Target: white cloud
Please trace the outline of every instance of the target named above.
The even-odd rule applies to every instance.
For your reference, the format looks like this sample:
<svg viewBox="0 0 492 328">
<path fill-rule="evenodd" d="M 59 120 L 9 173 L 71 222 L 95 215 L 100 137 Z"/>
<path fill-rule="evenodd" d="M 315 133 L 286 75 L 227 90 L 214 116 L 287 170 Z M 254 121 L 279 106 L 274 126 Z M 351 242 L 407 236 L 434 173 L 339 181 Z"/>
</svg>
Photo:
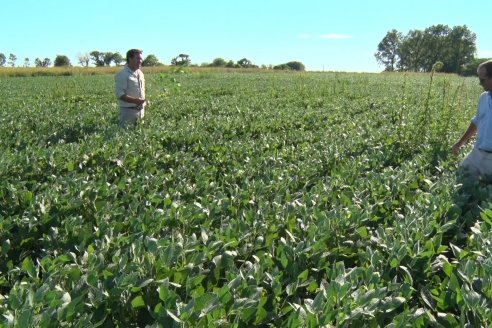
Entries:
<svg viewBox="0 0 492 328">
<path fill-rule="evenodd" d="M 324 34 L 319 36 L 321 37 L 319 38 L 326 39 L 351 39 L 352 37 L 352 35 L 340 34 Z"/>
</svg>

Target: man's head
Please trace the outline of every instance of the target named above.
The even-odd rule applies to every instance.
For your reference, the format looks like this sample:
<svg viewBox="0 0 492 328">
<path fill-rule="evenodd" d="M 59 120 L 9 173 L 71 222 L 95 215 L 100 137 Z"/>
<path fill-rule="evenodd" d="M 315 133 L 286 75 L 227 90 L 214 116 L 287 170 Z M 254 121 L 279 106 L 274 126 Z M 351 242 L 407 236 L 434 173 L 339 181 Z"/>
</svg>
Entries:
<svg viewBox="0 0 492 328">
<path fill-rule="evenodd" d="M 142 60 L 142 50 L 136 49 L 131 49 L 127 51 L 126 56 L 126 60 L 127 64 L 130 69 L 135 70 L 140 69 L 143 58 Z"/>
<path fill-rule="evenodd" d="M 488 60 L 480 64 L 477 69 L 477 73 L 479 78 L 480 84 L 484 89 L 484 91 L 487 91 L 492 92 L 492 60 Z"/>
</svg>

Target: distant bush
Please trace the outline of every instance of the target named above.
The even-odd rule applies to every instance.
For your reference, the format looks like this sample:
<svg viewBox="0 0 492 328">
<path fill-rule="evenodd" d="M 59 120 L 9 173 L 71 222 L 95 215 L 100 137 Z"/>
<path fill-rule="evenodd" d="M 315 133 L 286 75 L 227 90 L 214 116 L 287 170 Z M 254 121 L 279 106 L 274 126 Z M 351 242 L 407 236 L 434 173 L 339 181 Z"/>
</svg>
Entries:
<svg viewBox="0 0 492 328">
<path fill-rule="evenodd" d="M 281 65 L 277 65 L 272 68 L 275 70 L 290 70 L 290 67 L 285 64 L 279 64 Z"/>
<path fill-rule="evenodd" d="M 159 61 L 155 55 L 151 54 L 150 54 L 143 60 L 142 65 L 142 66 L 147 67 L 160 66 L 162 65 Z"/>
<path fill-rule="evenodd" d="M 287 63 L 278 65 L 273 67 L 273 69 L 278 70 L 288 70 L 305 71 L 305 65 L 300 62 L 296 61 L 292 61 Z"/>
<path fill-rule="evenodd" d="M 215 58 L 212 63 L 208 66 L 215 67 L 225 67 L 227 63 L 223 58 Z"/>
</svg>

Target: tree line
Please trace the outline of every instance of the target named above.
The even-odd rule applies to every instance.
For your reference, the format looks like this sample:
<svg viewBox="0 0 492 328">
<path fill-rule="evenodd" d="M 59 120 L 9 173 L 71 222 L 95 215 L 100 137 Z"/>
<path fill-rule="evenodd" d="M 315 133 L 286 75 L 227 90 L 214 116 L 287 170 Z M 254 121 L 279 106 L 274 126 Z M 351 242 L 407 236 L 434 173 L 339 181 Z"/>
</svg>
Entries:
<svg viewBox="0 0 492 328">
<path fill-rule="evenodd" d="M 94 51 L 84 54 L 77 54 L 78 64 L 84 67 L 88 67 L 91 63 L 98 67 L 114 65 L 118 66 L 125 60 L 119 52 L 106 52 Z M 72 66 L 70 59 L 65 55 L 57 55 L 53 63 L 48 57 L 43 60 L 36 58 L 34 62 L 34 66 L 39 67 L 48 67 L 52 65 L 56 67 L 68 66 Z M 11 53 L 8 58 L 2 53 L 0 53 L 0 67 L 4 67 L 7 63 L 8 66 L 15 67 L 17 60 L 17 56 Z M 148 55 L 145 62 L 149 66 L 155 66 L 158 61 L 154 55 Z M 31 66 L 29 58 L 25 58 L 22 66 L 27 67 Z"/>
<path fill-rule="evenodd" d="M 119 67 L 126 59 L 118 52 L 101 52 L 96 50 L 89 53 L 79 54 L 77 56 L 78 63 L 83 67 L 87 67 L 91 64 L 97 67 L 111 66 L 113 64 Z M 215 67 L 238 68 L 259 68 L 259 66 L 254 64 L 247 58 L 243 58 L 235 62 L 231 60 L 227 61 L 222 58 L 216 58 L 210 63 L 203 63 L 201 67 Z M 300 62 L 292 61 L 287 63 L 279 65 L 267 67 L 263 64 L 262 68 L 269 68 L 285 70 L 290 70 L 305 71 L 305 66 Z M 189 55 L 185 54 L 181 54 L 171 59 L 171 65 L 176 66 L 193 66 Z M 17 58 L 14 54 L 10 54 L 8 58 L 2 53 L 0 53 L 0 68 L 7 64 L 12 67 L 16 67 Z M 147 67 L 154 66 L 159 66 L 163 65 L 154 54 L 149 54 L 143 60 L 142 65 Z M 69 58 L 64 55 L 57 55 L 53 63 L 54 67 L 72 66 Z M 48 67 L 52 65 L 51 61 L 48 57 L 43 60 L 36 58 L 34 64 L 37 67 Z M 29 58 L 25 58 L 23 66 L 28 68 L 31 64 Z"/>
<path fill-rule="evenodd" d="M 430 72 L 433 70 L 437 70 L 448 73 L 455 73 L 465 75 L 471 75 L 476 74 L 477 63 L 486 60 L 475 57 L 476 49 L 476 35 L 466 25 L 450 27 L 446 25 L 441 24 L 434 25 L 423 30 L 416 29 L 410 31 L 405 35 L 395 29 L 388 32 L 378 45 L 378 50 L 375 54 L 376 59 L 380 65 L 383 65 L 385 71 L 399 71 Z"/>
</svg>

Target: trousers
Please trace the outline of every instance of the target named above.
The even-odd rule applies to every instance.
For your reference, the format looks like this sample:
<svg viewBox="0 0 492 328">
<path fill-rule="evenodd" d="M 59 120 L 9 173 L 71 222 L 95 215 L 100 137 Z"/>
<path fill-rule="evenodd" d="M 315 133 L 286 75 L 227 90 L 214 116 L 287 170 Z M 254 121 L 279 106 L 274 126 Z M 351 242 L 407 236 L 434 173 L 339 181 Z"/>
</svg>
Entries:
<svg viewBox="0 0 492 328">
<path fill-rule="evenodd" d="M 476 178 L 482 178 L 488 176 L 492 176 L 492 153 L 488 152 L 475 148 L 465 157 L 465 158 L 461 164 L 461 168 L 466 170 L 470 175 Z"/>
<path fill-rule="evenodd" d="M 119 121 L 121 126 L 132 125 L 136 125 L 137 121 L 142 120 L 145 114 L 145 108 L 143 107 L 120 107 L 119 117 Z"/>
</svg>

